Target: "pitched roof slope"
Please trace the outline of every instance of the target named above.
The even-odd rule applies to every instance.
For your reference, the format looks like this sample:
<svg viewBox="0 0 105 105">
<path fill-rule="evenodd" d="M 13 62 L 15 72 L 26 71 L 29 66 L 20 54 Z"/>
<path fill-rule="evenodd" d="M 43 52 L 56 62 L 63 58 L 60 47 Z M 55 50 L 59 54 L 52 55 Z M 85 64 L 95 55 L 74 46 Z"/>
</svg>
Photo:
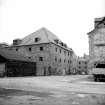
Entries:
<svg viewBox="0 0 105 105">
<path fill-rule="evenodd" d="M 24 61 L 29 62 L 27 61 L 31 62 L 32 62 L 32 61 L 23 55 L 19 53 L 18 53 L 15 51 L 9 50 L 5 48 L 0 47 L 0 55 L 6 59 L 11 60 Z"/>
<path fill-rule="evenodd" d="M 57 39 L 59 40 L 58 37 L 51 32 L 47 29 L 46 28 L 42 28 L 38 30 L 39 31 L 34 32 L 27 36 L 23 38 L 21 44 L 18 45 L 30 45 L 34 44 L 47 43 L 51 42 L 55 43 L 54 40 Z M 35 42 L 35 38 L 39 38 L 39 41 L 37 42 Z"/>
</svg>

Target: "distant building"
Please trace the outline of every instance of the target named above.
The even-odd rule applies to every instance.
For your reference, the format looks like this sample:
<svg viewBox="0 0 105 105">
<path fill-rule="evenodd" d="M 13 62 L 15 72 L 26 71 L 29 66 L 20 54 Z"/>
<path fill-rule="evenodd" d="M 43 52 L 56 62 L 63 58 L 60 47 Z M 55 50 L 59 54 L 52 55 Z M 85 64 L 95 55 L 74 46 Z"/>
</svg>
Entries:
<svg viewBox="0 0 105 105">
<path fill-rule="evenodd" d="M 88 33 L 89 41 L 89 59 L 90 57 L 89 66 L 90 70 L 94 67 L 96 62 L 100 61 L 104 61 L 105 63 L 105 17 L 101 17 L 103 18 L 96 18 L 94 22 L 94 29 L 90 32 Z"/>
<path fill-rule="evenodd" d="M 78 57 L 77 66 L 77 74 L 88 74 L 88 68 L 89 56 L 88 55 L 84 55 L 84 57 Z"/>
<path fill-rule="evenodd" d="M 73 52 L 72 56 L 71 59 L 72 57 L 71 62 L 72 60 L 71 65 L 71 69 L 70 73 L 73 74 L 77 74 L 77 68 L 78 58 L 74 52 Z"/>
<path fill-rule="evenodd" d="M 70 47 L 69 49 L 68 46 L 63 42 L 55 35 L 51 32 L 45 28 L 42 28 L 37 31 L 29 35 L 22 39 L 17 39 L 13 40 L 13 45 L 5 48 L 15 51 L 19 53 L 23 54 L 31 60 L 34 60 L 32 61 L 36 62 L 36 74 L 37 76 L 54 75 L 63 75 L 70 74 L 70 72 L 72 68 L 71 66 L 72 62 L 72 56 L 74 52 L 73 51 Z"/>
</svg>

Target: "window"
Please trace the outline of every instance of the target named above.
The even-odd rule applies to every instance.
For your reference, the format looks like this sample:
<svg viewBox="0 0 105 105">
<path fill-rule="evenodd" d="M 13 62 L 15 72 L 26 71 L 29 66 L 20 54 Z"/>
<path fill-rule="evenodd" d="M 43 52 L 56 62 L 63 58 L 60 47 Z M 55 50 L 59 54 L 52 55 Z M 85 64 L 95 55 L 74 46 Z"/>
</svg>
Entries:
<svg viewBox="0 0 105 105">
<path fill-rule="evenodd" d="M 64 59 L 64 64 L 66 61 L 66 59 Z"/>
<path fill-rule="evenodd" d="M 68 55 L 69 57 L 69 53 L 68 51 Z"/>
<path fill-rule="evenodd" d="M 55 48 L 56 53 L 57 52 L 57 48 Z"/>
<path fill-rule="evenodd" d="M 57 63 L 57 58 L 55 56 L 55 60 Z"/>
<path fill-rule="evenodd" d="M 69 62 L 72 63 L 71 59 Z"/>
<path fill-rule="evenodd" d="M 65 56 L 66 55 L 66 51 L 64 51 Z"/>
<path fill-rule="evenodd" d="M 40 47 L 40 51 L 43 51 L 43 47 Z"/>
<path fill-rule="evenodd" d="M 61 58 L 60 57 L 59 62 L 61 62 Z"/>
<path fill-rule="evenodd" d="M 31 57 L 27 57 L 30 59 L 31 59 Z"/>
<path fill-rule="evenodd" d="M 69 59 L 68 62 L 69 64 Z"/>
<path fill-rule="evenodd" d="M 86 69 L 87 69 L 86 65 L 85 68 Z"/>
<path fill-rule="evenodd" d="M 57 39 L 54 40 L 57 45 L 59 41 L 58 39 Z"/>
<path fill-rule="evenodd" d="M 16 48 L 16 51 L 18 51 L 18 48 Z"/>
<path fill-rule="evenodd" d="M 37 37 L 36 39 L 35 37 L 35 42 L 37 42 L 41 39 Z"/>
<path fill-rule="evenodd" d="M 63 42 L 61 42 L 60 45 L 63 46 Z"/>
<path fill-rule="evenodd" d="M 87 64 L 87 62 L 84 63 Z"/>
<path fill-rule="evenodd" d="M 32 50 L 30 46 L 29 51 L 31 51 Z"/>
<path fill-rule="evenodd" d="M 60 48 L 60 52 L 61 54 L 61 50 Z"/>
<path fill-rule="evenodd" d="M 43 61 L 43 57 L 39 57 L 39 61 Z"/>
</svg>

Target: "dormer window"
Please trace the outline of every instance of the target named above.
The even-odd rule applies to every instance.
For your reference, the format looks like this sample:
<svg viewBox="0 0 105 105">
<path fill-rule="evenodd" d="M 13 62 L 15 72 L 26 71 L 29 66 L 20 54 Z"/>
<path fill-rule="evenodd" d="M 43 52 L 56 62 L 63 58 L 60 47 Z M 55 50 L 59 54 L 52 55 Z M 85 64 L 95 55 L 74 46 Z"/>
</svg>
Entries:
<svg viewBox="0 0 105 105">
<path fill-rule="evenodd" d="M 63 46 L 63 42 L 58 43 L 62 46 Z"/>
<path fill-rule="evenodd" d="M 68 45 L 64 44 L 64 47 L 67 48 L 67 46 Z"/>
<path fill-rule="evenodd" d="M 59 41 L 58 39 L 57 39 L 54 40 L 57 45 Z"/>
<path fill-rule="evenodd" d="M 35 42 L 38 42 L 40 39 L 41 38 L 37 37 L 35 38 Z"/>
<path fill-rule="evenodd" d="M 61 46 L 63 46 L 63 42 L 62 41 Z"/>
</svg>

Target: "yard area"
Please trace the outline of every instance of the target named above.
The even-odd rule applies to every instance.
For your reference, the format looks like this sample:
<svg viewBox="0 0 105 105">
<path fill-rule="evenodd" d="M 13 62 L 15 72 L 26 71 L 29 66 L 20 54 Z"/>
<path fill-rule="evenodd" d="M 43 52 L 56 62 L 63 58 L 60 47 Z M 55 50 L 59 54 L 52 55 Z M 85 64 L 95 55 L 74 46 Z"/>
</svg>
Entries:
<svg viewBox="0 0 105 105">
<path fill-rule="evenodd" d="M 22 77 L 0 78 L 0 105 L 105 105 L 105 83 L 103 82 L 96 82 L 92 81 L 91 76 L 85 75 L 71 75 L 69 76 L 51 76 L 33 77 Z"/>
</svg>

